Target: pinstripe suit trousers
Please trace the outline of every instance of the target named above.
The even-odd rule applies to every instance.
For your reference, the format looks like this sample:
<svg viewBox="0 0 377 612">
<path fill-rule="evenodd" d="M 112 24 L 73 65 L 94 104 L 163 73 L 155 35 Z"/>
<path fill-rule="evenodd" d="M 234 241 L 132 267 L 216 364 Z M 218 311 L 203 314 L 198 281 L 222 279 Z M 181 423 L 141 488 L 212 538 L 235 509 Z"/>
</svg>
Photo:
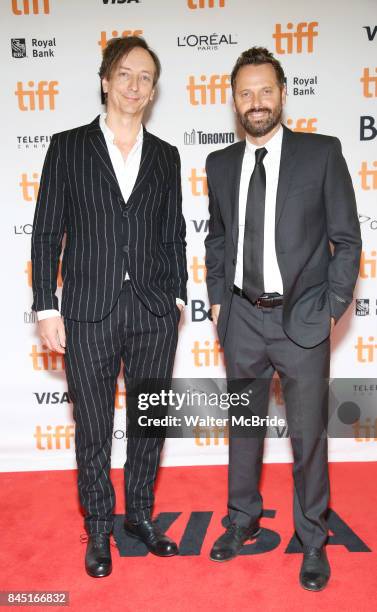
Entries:
<svg viewBox="0 0 377 612">
<path fill-rule="evenodd" d="M 79 498 L 85 513 L 85 525 L 88 533 L 111 533 L 113 526 L 113 512 L 115 501 L 115 493 L 110 478 L 111 455 L 116 381 L 123 361 L 127 398 L 131 393 L 133 381 L 156 379 L 171 380 L 178 335 L 179 309 L 175 308 L 162 317 L 150 312 L 139 298 L 130 281 L 126 281 L 112 312 L 102 320 L 95 322 L 84 322 L 65 319 L 66 337 L 66 371 L 69 393 L 73 403 L 73 414 L 76 426 L 75 435 Z M 154 485 L 164 438 L 145 438 L 128 436 L 127 457 L 125 465 L 126 513 L 129 520 L 138 522 L 151 516 L 154 499 Z M 127 401 L 127 411 L 134 408 Z"/>
</svg>

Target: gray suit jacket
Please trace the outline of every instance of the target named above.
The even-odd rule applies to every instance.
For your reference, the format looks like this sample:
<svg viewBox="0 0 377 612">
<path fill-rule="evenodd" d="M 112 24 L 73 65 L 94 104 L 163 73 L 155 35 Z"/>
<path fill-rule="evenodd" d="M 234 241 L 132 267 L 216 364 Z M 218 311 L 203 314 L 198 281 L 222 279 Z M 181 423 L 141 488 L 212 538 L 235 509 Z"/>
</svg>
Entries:
<svg viewBox="0 0 377 612">
<path fill-rule="evenodd" d="M 341 149 L 340 141 L 336 138 L 324 135 L 293 132 L 284 126 L 276 208 L 275 235 L 276 254 L 282 278 L 284 295 L 283 312 L 284 331 L 294 342 L 304 347 L 314 347 L 329 336 L 331 315 L 338 320 L 350 304 L 358 274 L 361 249 L 360 229 L 353 186 Z M 209 232 L 205 240 L 208 294 L 211 305 L 221 304 L 218 331 L 220 342 L 224 342 L 233 293 L 238 237 L 238 208 L 240 176 L 245 145 L 243 141 L 212 153 L 207 158 L 206 167 L 209 190 Z"/>
</svg>

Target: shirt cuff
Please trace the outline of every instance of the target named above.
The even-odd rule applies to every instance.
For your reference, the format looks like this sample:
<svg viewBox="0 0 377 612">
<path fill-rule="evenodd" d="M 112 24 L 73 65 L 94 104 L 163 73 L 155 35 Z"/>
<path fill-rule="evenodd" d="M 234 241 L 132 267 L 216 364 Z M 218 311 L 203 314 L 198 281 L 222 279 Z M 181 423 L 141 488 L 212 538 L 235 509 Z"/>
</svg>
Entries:
<svg viewBox="0 0 377 612">
<path fill-rule="evenodd" d="M 45 310 L 39 311 L 37 313 L 37 320 L 40 321 L 48 318 L 59 317 L 61 316 L 59 311 L 54 309 L 49 309 Z"/>
<path fill-rule="evenodd" d="M 185 304 L 184 300 L 183 300 L 180 298 L 176 297 L 176 302 L 177 306 L 179 304 L 183 306 L 184 308 Z"/>
</svg>

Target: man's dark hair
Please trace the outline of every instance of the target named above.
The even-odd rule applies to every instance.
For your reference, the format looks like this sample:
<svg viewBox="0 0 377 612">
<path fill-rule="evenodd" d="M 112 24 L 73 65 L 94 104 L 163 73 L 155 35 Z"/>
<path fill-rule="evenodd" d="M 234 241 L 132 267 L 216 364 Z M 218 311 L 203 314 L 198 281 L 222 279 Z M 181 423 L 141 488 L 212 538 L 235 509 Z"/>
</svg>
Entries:
<svg viewBox="0 0 377 612">
<path fill-rule="evenodd" d="M 161 72 L 161 65 L 157 55 L 148 45 L 144 38 L 135 36 L 131 36 L 127 37 L 117 37 L 109 40 L 103 52 L 103 57 L 99 72 L 101 80 L 104 78 L 109 79 L 114 69 L 118 63 L 123 57 L 128 55 L 133 48 L 141 48 L 146 50 L 152 58 L 155 65 L 155 72 L 153 80 L 153 85 L 156 85 Z"/>
<path fill-rule="evenodd" d="M 231 75 L 231 83 L 233 95 L 234 95 L 235 82 L 237 74 L 241 67 L 248 65 L 254 65 L 271 64 L 275 71 L 278 84 L 282 88 L 285 83 L 285 75 L 282 67 L 279 61 L 266 48 L 260 47 L 253 47 L 244 51 L 238 58 L 233 68 Z"/>
</svg>

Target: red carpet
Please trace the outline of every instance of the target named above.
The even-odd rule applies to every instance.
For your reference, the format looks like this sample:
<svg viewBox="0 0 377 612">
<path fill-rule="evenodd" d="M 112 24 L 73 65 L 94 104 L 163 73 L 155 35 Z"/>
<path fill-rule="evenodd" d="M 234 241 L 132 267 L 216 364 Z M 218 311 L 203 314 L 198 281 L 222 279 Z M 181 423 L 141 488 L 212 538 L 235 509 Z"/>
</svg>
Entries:
<svg viewBox="0 0 377 612">
<path fill-rule="evenodd" d="M 173 521 L 173 513 L 181 513 L 169 528 L 169 535 L 181 542 L 183 534 L 185 556 L 163 559 L 152 556 L 120 556 L 117 548 L 113 547 L 113 574 L 108 578 L 92 579 L 86 575 L 83 563 L 86 544 L 80 543 L 80 534 L 84 533 L 82 519 L 78 510 L 76 492 L 76 473 L 72 471 L 13 473 L 0 474 L 2 498 L 1 513 L 1 571 L 0 590 L 44 590 L 69 591 L 70 601 L 69 610 L 92 611 L 201 611 L 222 610 L 305 611 L 342 609 L 343 612 L 376 610 L 377 542 L 376 524 L 377 492 L 377 463 L 337 463 L 330 466 L 332 493 L 332 540 L 337 543 L 326 547 L 333 572 L 327 589 L 319 593 L 306 592 L 297 584 L 301 555 L 285 553 L 293 533 L 291 464 L 265 464 L 262 489 L 267 516 L 262 519 L 263 539 L 249 545 L 248 553 L 256 552 L 264 546 L 277 546 L 271 551 L 244 555 L 224 564 L 211 562 L 207 557 L 213 541 L 222 532 L 221 521 L 226 509 L 226 467 L 162 468 L 158 485 L 155 514 L 166 513 L 161 519 Z M 121 515 L 124 511 L 122 470 L 113 470 L 113 480 L 118 496 L 116 512 Z M 201 548 L 200 528 L 204 537 L 200 555 L 189 555 Z M 136 554 L 130 548 L 126 554 Z M 42 609 L 34 606 L 26 609 Z"/>
</svg>

